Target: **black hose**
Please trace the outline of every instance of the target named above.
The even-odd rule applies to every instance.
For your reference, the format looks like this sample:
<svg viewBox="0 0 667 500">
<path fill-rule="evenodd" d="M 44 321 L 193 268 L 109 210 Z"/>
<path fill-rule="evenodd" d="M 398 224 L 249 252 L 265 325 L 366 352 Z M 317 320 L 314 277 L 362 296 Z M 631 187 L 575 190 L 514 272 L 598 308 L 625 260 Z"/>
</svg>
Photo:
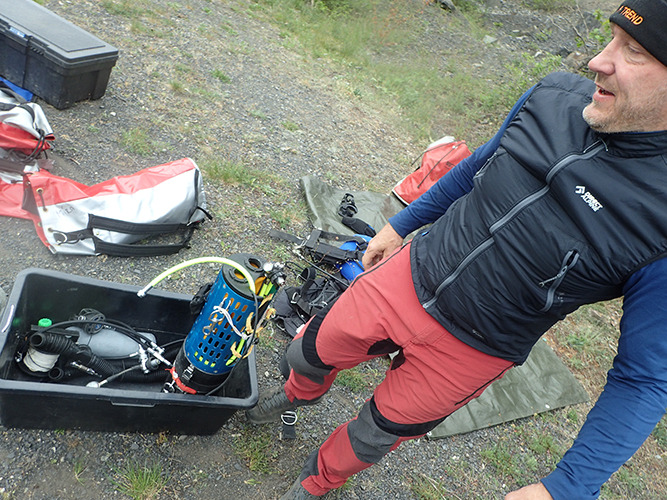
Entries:
<svg viewBox="0 0 667 500">
<path fill-rule="evenodd" d="M 46 347 L 59 350 L 53 352 L 68 357 L 72 346 L 90 349 L 86 346 L 79 346 L 69 339 L 61 335 L 41 332 L 32 336 L 38 335 L 42 337 L 36 337 L 35 342 L 40 345 L 39 350 L 46 351 Z M 141 383 L 162 382 L 168 377 L 165 371 L 160 369 L 146 373 L 138 368 L 114 378 L 114 382 L 137 382 Z M 83 371 L 66 366 L 70 360 L 64 360 L 49 372 L 49 379 L 54 382 L 64 382 L 78 377 L 87 376 Z M 95 357 L 108 365 L 109 373 L 103 374 L 92 366 L 88 365 L 105 378 L 112 377 L 127 369 L 139 366 L 137 360 L 132 358 L 113 360 L 106 360 Z M 181 347 L 182 342 L 168 346 L 163 355 L 166 360 L 173 361 Z M 33 341 L 31 336 L 31 344 L 36 348 Z M 62 338 L 69 342 L 58 340 Z"/>
<path fill-rule="evenodd" d="M 37 332 L 32 334 L 29 340 L 31 346 L 40 351 L 61 355 L 90 368 L 103 377 L 108 377 L 114 373 L 114 369 L 108 361 L 93 354 L 88 346 L 80 345 L 65 336 L 57 334 L 41 332 Z"/>
</svg>

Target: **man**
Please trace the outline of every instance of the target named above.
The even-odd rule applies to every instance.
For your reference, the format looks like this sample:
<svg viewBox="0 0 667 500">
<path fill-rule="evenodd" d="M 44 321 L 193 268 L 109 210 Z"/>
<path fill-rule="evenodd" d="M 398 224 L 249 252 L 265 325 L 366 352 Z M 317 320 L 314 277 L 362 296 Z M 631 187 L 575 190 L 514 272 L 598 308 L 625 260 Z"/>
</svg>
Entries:
<svg viewBox="0 0 667 500">
<path fill-rule="evenodd" d="M 347 478 L 381 459 L 403 441 L 422 436 L 515 365 L 523 362 L 538 338 L 556 322 L 583 304 L 624 296 L 624 308 L 618 352 L 604 390 L 574 444 L 551 474 L 537 483 L 508 494 L 505 499 L 596 499 L 603 483 L 636 451 L 664 414 L 667 401 L 667 171 L 667 0 L 628 0 L 611 16 L 613 39 L 588 65 L 597 74 L 595 82 L 570 74 L 551 74 L 521 97 L 494 138 L 461 163 L 419 199 L 391 219 L 369 245 L 363 260 L 366 270 L 327 312 L 315 315 L 290 345 L 286 356 L 292 369 L 286 385 L 263 398 L 247 415 L 254 424 L 276 420 L 284 410 L 316 402 L 328 390 L 338 371 L 392 351 L 399 351 L 382 382 L 354 420 L 342 425 L 308 458 L 302 473 L 283 499 L 312 499 L 344 484 Z M 404 236 L 428 223 L 434 223 L 402 248 Z"/>
</svg>

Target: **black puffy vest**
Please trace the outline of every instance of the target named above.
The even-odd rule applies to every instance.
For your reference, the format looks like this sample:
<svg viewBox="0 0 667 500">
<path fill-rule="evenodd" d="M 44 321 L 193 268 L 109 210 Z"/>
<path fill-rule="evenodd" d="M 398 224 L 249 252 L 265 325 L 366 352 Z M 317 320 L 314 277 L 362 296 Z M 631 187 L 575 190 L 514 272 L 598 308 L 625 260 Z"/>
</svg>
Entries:
<svg viewBox="0 0 667 500">
<path fill-rule="evenodd" d="M 456 201 L 430 229 L 413 240 L 411 251 L 414 286 L 424 308 L 457 338 L 483 352 L 521 364 L 538 338 L 555 323 L 584 304 L 619 297 L 625 280 L 637 269 L 667 254 L 667 132 L 645 133 L 598 134 L 589 128 L 582 117 L 582 110 L 590 101 L 594 88 L 591 81 L 571 74 L 560 73 L 549 76 L 539 83 L 507 129 L 494 156 L 476 173 L 473 191 Z"/>
</svg>

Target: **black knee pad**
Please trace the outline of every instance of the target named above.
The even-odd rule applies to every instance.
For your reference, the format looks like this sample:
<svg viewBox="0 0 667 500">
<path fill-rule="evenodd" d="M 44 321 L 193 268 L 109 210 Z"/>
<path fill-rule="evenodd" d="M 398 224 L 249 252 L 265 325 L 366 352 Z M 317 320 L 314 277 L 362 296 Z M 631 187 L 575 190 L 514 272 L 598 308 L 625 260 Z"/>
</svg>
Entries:
<svg viewBox="0 0 667 500">
<path fill-rule="evenodd" d="M 293 340 L 289 345 L 285 357 L 288 367 L 294 370 L 297 374 L 301 375 L 318 384 L 324 384 L 324 376 L 328 375 L 331 371 L 332 367 L 326 368 L 315 366 L 308 361 L 304 355 L 303 348 L 303 337 Z"/>
</svg>

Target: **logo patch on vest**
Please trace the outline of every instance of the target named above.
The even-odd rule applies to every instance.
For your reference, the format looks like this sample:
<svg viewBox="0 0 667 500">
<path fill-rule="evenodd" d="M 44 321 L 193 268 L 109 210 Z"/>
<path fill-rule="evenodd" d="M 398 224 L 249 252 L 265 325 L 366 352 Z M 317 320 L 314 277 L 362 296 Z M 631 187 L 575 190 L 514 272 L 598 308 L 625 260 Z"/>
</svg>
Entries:
<svg viewBox="0 0 667 500">
<path fill-rule="evenodd" d="M 581 199 L 595 212 L 596 212 L 603 208 L 603 205 L 596 199 L 594 195 L 587 191 L 585 186 L 576 186 L 575 191 L 576 194 L 580 195 Z"/>
</svg>

